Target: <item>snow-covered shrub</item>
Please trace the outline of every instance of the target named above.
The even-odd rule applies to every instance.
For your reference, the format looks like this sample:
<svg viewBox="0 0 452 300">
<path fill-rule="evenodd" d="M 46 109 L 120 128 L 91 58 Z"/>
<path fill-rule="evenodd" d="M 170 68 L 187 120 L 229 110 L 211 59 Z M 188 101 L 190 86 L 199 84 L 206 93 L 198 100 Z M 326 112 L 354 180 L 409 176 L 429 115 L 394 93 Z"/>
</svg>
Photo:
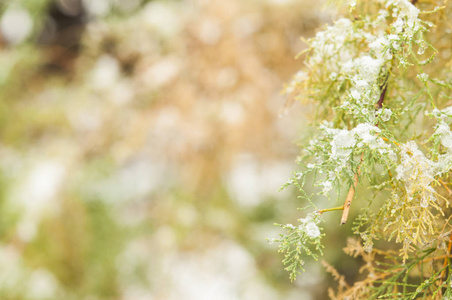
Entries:
<svg viewBox="0 0 452 300">
<path fill-rule="evenodd" d="M 452 243 L 451 209 L 449 203 L 451 199 L 452 135 L 450 128 L 452 121 L 452 27 L 450 22 L 452 15 L 452 4 L 447 1 L 372 0 L 368 1 L 349 1 L 344 17 L 327 26 L 308 42 L 304 69 L 296 74 L 286 89 L 289 99 L 309 100 L 315 105 L 315 119 L 311 138 L 303 148 L 299 161 L 301 170 L 287 183 L 299 188 L 311 213 L 297 225 L 279 225 L 288 232 L 275 241 L 285 255 L 284 263 L 292 281 L 302 268 L 306 256 L 318 257 L 323 251 L 322 237 L 329 234 L 319 226 L 327 211 L 343 211 L 340 223 L 353 222 L 353 229 L 356 239 L 350 239 L 344 251 L 354 257 L 361 256 L 365 262 L 362 270 L 367 276 L 350 287 L 331 265 L 325 264 L 339 282 L 338 292 L 329 292 L 334 299 L 418 299 L 435 299 L 452 297 L 450 252 Z M 332 198 L 333 194 L 342 205 L 334 208 L 321 208 L 316 205 L 317 196 L 310 195 L 312 180 L 319 194 Z M 368 207 L 359 212 L 354 209 L 352 200 L 368 203 Z M 361 186 L 368 187 L 372 195 L 358 195 Z"/>
</svg>

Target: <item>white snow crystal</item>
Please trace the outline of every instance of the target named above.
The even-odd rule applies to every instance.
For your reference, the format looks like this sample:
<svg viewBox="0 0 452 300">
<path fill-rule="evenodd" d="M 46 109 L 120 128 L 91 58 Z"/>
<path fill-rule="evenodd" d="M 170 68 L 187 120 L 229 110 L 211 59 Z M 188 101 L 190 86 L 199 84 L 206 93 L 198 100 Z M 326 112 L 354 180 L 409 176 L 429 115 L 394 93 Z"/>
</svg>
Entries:
<svg viewBox="0 0 452 300">
<path fill-rule="evenodd" d="M 380 112 L 380 116 L 382 120 L 386 122 L 389 121 L 392 115 L 392 111 L 390 109 L 386 108 L 385 108 Z"/>
<path fill-rule="evenodd" d="M 417 77 L 419 79 L 423 82 L 426 82 L 427 81 L 429 76 L 427 75 L 429 74 L 423 73 L 422 74 L 418 74 Z"/>
<path fill-rule="evenodd" d="M 306 224 L 305 231 L 307 235 L 311 238 L 316 238 L 320 236 L 320 231 L 317 225 L 313 222 L 310 222 Z"/>
<path fill-rule="evenodd" d="M 346 158 L 351 154 L 352 150 L 351 148 L 355 147 L 356 139 L 350 133 L 348 130 L 338 130 L 333 139 L 331 142 L 332 150 L 332 157 L 333 157 L 341 159 Z"/>
<path fill-rule="evenodd" d="M 332 183 L 329 181 L 325 181 L 320 184 L 324 187 L 323 188 L 322 192 L 326 193 L 330 191 L 332 188 Z"/>
<path fill-rule="evenodd" d="M 426 198 L 422 198 L 420 202 L 420 206 L 424 208 L 427 208 L 428 206 L 428 200 Z"/>
<path fill-rule="evenodd" d="M 352 89 L 354 90 L 351 90 L 351 95 L 355 100 L 359 100 L 361 97 L 361 93 L 359 93 L 356 89 Z"/>
<path fill-rule="evenodd" d="M 370 56 L 367 55 L 360 58 L 355 61 L 356 68 L 360 71 L 360 74 L 363 78 L 365 80 L 370 84 L 374 83 L 380 71 L 380 69 L 384 62 L 382 59 L 375 59 Z"/>
<path fill-rule="evenodd" d="M 451 149 L 452 147 L 452 132 L 451 132 L 449 127 L 446 123 L 442 122 L 438 125 L 438 126 L 435 133 L 439 134 L 441 138 L 441 144 L 445 147 Z"/>
<path fill-rule="evenodd" d="M 421 202 L 421 207 L 427 207 L 429 199 L 435 199 L 434 190 L 430 185 L 434 180 L 437 170 L 437 164 L 428 159 L 418 148 L 417 144 L 412 140 L 401 146 L 401 162 L 396 170 L 397 174 L 397 179 L 403 182 L 407 191 L 408 196 L 411 198 L 418 192 L 420 192 Z"/>
<path fill-rule="evenodd" d="M 355 136 L 359 137 L 364 143 L 368 144 L 372 142 L 376 139 L 375 133 L 379 133 L 381 131 L 378 127 L 366 123 L 362 123 L 358 125 L 352 130 Z"/>
</svg>

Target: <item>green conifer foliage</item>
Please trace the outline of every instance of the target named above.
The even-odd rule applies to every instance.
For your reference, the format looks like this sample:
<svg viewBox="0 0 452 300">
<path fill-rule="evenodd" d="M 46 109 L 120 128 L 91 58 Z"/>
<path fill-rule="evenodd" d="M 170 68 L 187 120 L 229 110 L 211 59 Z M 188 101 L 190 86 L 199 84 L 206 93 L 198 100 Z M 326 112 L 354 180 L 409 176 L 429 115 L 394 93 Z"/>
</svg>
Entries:
<svg viewBox="0 0 452 300">
<path fill-rule="evenodd" d="M 296 224 L 279 225 L 287 232 L 271 242 L 279 243 L 279 251 L 285 254 L 283 262 L 293 281 L 302 269 L 307 255 L 317 259 L 322 253 L 322 238 L 329 233 L 320 226 L 326 212 L 342 214 L 340 224 L 353 221 L 353 231 L 344 251 L 352 257 L 361 257 L 365 263 L 361 270 L 367 277 L 350 285 L 329 263 L 323 263 L 338 282 L 337 292 L 330 291 L 330 298 L 338 299 L 452 299 L 452 290 L 450 253 L 452 242 L 451 208 L 452 134 L 450 127 L 452 120 L 452 7 L 451 1 L 433 0 L 416 1 L 400 0 L 373 0 L 369 1 L 349 1 L 343 17 L 319 31 L 314 38 L 307 41 L 309 48 L 303 53 L 305 66 L 285 89 L 289 99 L 307 100 L 313 103 L 316 111 L 312 135 L 303 147 L 299 162 L 301 170 L 286 184 L 300 188 L 307 215 Z M 320 195 L 331 197 L 335 189 L 340 207 L 318 208 L 314 197 L 307 193 L 312 187 L 312 183 Z M 392 243 L 397 252 L 378 248 L 377 240 Z M 369 187 L 372 194 L 371 199 L 363 199 L 369 195 L 357 195 L 359 186 Z M 359 200 L 370 204 L 365 210 L 356 211 L 353 204 Z"/>
</svg>

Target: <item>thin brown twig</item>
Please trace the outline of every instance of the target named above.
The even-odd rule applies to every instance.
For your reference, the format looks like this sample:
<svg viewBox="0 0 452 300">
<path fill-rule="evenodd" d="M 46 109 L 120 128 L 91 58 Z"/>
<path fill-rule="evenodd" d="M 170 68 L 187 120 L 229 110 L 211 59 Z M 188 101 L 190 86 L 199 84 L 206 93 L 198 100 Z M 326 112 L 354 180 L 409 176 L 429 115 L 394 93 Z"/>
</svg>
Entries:
<svg viewBox="0 0 452 300">
<path fill-rule="evenodd" d="M 341 225 L 345 224 L 348 218 L 349 213 L 351 204 L 354 196 L 358 181 L 358 173 L 356 173 L 354 178 L 354 182 L 353 184 L 350 188 L 343 206 L 343 211 L 341 219 Z"/>
<path fill-rule="evenodd" d="M 446 183 L 440 178 L 438 178 L 438 180 L 448 192 L 450 196 L 451 194 L 452 196 L 452 191 L 448 188 Z"/>
<path fill-rule="evenodd" d="M 363 158 L 364 152 L 361 156 L 361 159 L 354 177 L 353 183 L 350 188 L 343 206 L 343 211 L 341 219 L 341 225 L 345 224 L 347 221 L 350 209 L 358 182 L 358 179 L 360 166 L 363 160 Z"/>
<path fill-rule="evenodd" d="M 452 235 L 451 233 L 449 240 L 447 253 L 444 257 L 443 269 L 439 277 L 440 279 L 440 285 L 441 287 L 445 279 L 446 273 L 446 268 L 448 264 L 448 261 L 450 257 L 450 253 L 452 246 Z M 438 296 L 442 298 L 442 290 L 440 290 Z M 440 299 L 439 297 L 438 299 Z"/>
<path fill-rule="evenodd" d="M 363 155 L 362 153 L 361 159 L 354 177 L 354 180 L 352 185 L 350 188 L 343 206 L 343 211 L 341 221 L 341 225 L 345 224 L 348 218 L 349 213 L 350 209 L 358 182 L 359 170 L 361 164 L 363 159 Z M 385 97 L 387 91 L 389 76 L 389 72 L 388 72 L 383 83 L 380 88 L 381 88 L 381 91 L 379 99 L 376 105 L 376 109 L 378 110 L 382 108 Z M 418 0 L 412 0 L 412 4 L 415 5 L 417 1 Z M 451 242 L 452 244 L 452 239 Z"/>
<path fill-rule="evenodd" d="M 378 101 L 376 106 L 377 110 L 381 109 L 384 101 L 387 89 L 389 76 L 389 71 L 385 78 L 383 85 L 381 87 L 382 89 L 380 95 L 379 101 Z"/>
<path fill-rule="evenodd" d="M 358 182 L 359 171 L 361 164 L 363 160 L 364 153 L 362 153 L 360 162 L 357 168 L 354 178 L 353 183 L 350 188 L 347 195 L 346 199 L 342 207 L 335 208 L 319 210 L 318 213 L 322 214 L 323 212 L 337 210 L 343 210 L 340 225 L 344 225 L 347 221 L 353 199 Z M 379 100 L 376 105 L 376 110 L 381 109 L 384 101 L 388 85 L 389 71 L 385 78 L 384 82 L 381 86 L 381 91 Z"/>
<path fill-rule="evenodd" d="M 447 254 L 444 259 L 443 268 L 443 269 L 440 275 L 441 281 L 441 285 L 445 278 L 446 272 L 446 268 L 448 264 L 448 261 L 450 257 L 450 253 L 452 248 L 452 235 L 451 233 L 449 240 L 447 252 Z"/>
<path fill-rule="evenodd" d="M 363 158 L 364 153 L 362 153 L 360 162 L 357 168 L 352 186 L 350 188 L 343 206 L 343 211 L 340 224 L 343 225 L 347 222 L 348 217 L 350 209 L 358 182 L 359 171 Z M 381 90 L 379 99 L 376 105 L 376 110 L 378 110 L 382 108 L 386 93 L 388 85 L 389 76 L 389 72 L 388 72 L 383 83 L 380 87 Z"/>
</svg>

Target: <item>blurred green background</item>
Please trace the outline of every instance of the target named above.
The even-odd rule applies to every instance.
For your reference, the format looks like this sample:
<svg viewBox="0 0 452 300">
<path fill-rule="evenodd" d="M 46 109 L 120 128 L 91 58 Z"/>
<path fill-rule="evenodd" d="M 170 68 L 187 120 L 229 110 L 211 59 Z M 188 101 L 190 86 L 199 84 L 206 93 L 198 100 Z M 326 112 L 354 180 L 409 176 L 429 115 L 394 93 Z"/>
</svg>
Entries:
<svg viewBox="0 0 452 300">
<path fill-rule="evenodd" d="M 307 46 L 298 38 L 314 36 L 316 28 L 332 20 L 333 12 L 322 7 L 323 1 L 295 0 L 197 0 L 175 1 L 113 0 L 10 0 L 0 2 L 0 299 L 115 299 L 132 300 L 165 299 L 323 299 L 326 295 L 326 276 L 319 263 L 307 263 L 307 272 L 291 284 L 275 245 L 269 245 L 264 239 L 279 234 L 275 222 L 293 222 L 305 214 L 295 209 L 302 206 L 295 190 L 278 191 L 296 169 L 297 142 L 308 124 L 309 107 L 297 104 L 282 118 L 278 117 L 284 103 L 281 89 L 304 64 L 294 56 Z M 345 246 L 345 238 L 338 233 L 330 235 L 327 256 Z M 351 266 L 338 264 L 338 269 L 346 272 Z"/>
</svg>

